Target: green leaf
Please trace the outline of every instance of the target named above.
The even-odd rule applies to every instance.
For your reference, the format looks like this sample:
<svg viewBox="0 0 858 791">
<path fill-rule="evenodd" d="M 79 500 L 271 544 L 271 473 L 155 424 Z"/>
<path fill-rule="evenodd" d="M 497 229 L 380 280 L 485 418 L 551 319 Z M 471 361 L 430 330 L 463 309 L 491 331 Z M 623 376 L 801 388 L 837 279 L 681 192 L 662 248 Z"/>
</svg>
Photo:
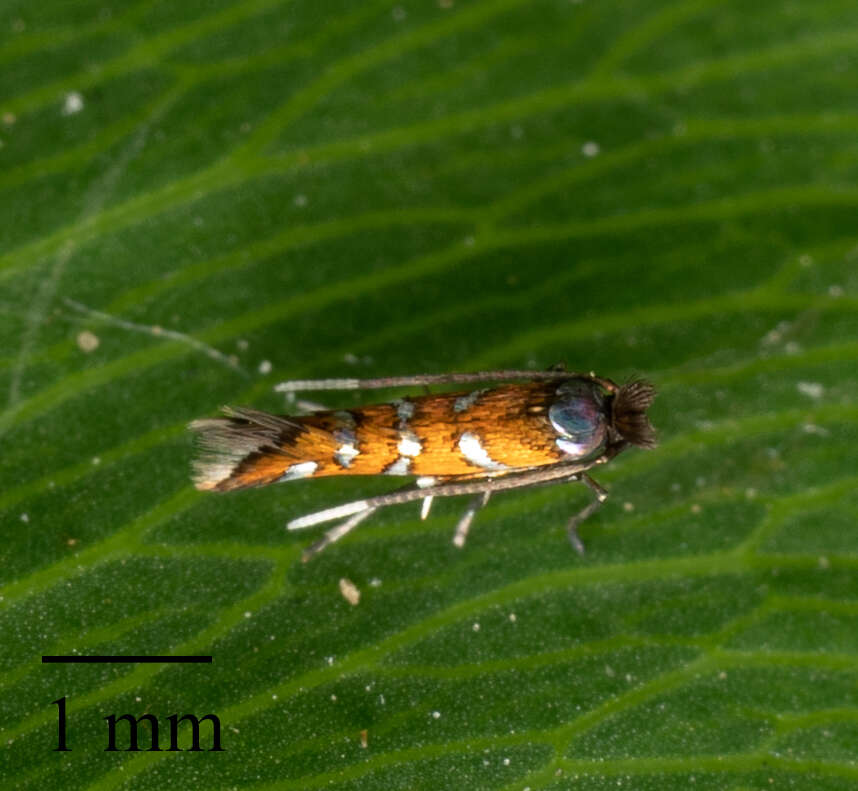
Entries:
<svg viewBox="0 0 858 791">
<path fill-rule="evenodd" d="M 469 1 L 379 3 L 243 2 L 13 3 L 0 11 L 0 351 L 3 540 L 0 544 L 0 786 L 18 789 L 538 789 L 840 789 L 856 783 L 858 724 L 858 365 L 858 114 L 858 8 L 852 3 Z M 323 479 L 223 495 L 197 493 L 190 486 L 188 422 L 229 403 L 282 412 L 278 380 L 550 366 L 560 361 L 617 380 L 640 373 L 657 383 L 658 450 L 626 452 L 596 475 L 612 497 L 580 530 L 588 553 L 576 556 L 563 536 L 566 519 L 589 500 L 584 487 L 555 487 L 498 495 L 478 516 L 464 550 L 450 542 L 463 501 L 439 501 L 425 522 L 413 506 L 391 507 L 306 565 L 299 558 L 321 529 L 288 534 L 284 523 L 303 513 L 396 488 L 386 479 Z M 213 664 L 41 664 L 43 654 L 213 655 Z M 170 752 L 168 716 L 217 714 L 224 752 L 192 752 L 188 725 Z M 117 723 L 117 752 L 107 752 L 107 716 L 156 716 L 162 752 L 149 751 L 151 721 L 140 727 L 141 752 L 127 752 L 127 723 Z M 319 394 L 334 408 L 394 396 L 392 392 Z M 59 699 L 66 700 L 68 752 L 56 752 Z M 340 594 L 342 578 L 361 591 L 356 605 Z"/>
</svg>

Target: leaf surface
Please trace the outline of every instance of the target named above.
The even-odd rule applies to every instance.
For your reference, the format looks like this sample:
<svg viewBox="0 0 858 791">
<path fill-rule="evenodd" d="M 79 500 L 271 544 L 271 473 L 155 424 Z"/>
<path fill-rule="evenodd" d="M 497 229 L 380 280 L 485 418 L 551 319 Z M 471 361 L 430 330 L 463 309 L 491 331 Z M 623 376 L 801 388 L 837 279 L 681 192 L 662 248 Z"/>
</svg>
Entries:
<svg viewBox="0 0 858 791">
<path fill-rule="evenodd" d="M 121 5 L 12 2 L 0 14 L 0 364 L 3 540 L 0 546 L 0 779 L 13 789 L 435 789 L 842 789 L 858 780 L 858 540 L 856 536 L 858 273 L 856 269 L 858 10 L 853 3 L 602 3 L 441 0 L 437 3 L 144 2 Z M 449 540 L 464 502 L 438 501 L 425 522 L 413 506 L 389 508 L 307 565 L 299 558 L 319 533 L 288 534 L 283 525 L 299 514 L 396 488 L 385 478 L 306 481 L 222 496 L 197 494 L 188 482 L 192 443 L 185 424 L 229 404 L 285 411 L 273 385 L 283 379 L 546 367 L 560 362 L 616 379 L 645 374 L 660 390 L 651 413 L 662 442 L 654 452 L 629 451 L 598 473 L 612 497 L 580 530 L 588 552 L 579 558 L 565 542 L 564 523 L 590 496 L 583 487 L 551 487 L 497 496 L 479 515 L 462 551 Z M 42 665 L 42 655 L 75 654 L 212 654 L 212 665 Z M 218 716 L 224 752 L 192 752 L 188 725 L 169 751 L 169 715 Z M 140 726 L 140 752 L 128 752 L 127 723 L 117 724 L 117 752 L 107 752 L 107 715 L 157 716 L 161 751 L 149 751 L 152 722 Z M 392 392 L 318 394 L 331 407 L 394 397 Z M 66 697 L 68 752 L 57 752 L 57 700 Z M 340 593 L 342 578 L 361 591 L 355 606 Z"/>
</svg>

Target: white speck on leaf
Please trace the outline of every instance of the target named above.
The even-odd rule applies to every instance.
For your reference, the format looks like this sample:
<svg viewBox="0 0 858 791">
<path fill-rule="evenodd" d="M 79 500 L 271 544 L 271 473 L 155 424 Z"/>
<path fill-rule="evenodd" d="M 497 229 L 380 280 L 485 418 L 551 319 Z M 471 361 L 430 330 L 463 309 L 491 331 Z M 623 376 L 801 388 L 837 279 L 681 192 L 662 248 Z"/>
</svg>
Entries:
<svg viewBox="0 0 858 791">
<path fill-rule="evenodd" d="M 341 578 L 339 581 L 339 590 L 344 599 L 353 606 L 355 606 L 359 603 L 361 594 L 357 586 L 350 580 L 346 578 Z"/>
<path fill-rule="evenodd" d="M 581 152 L 585 157 L 590 158 L 596 157 L 600 152 L 600 148 L 599 144 L 594 141 L 588 141 L 583 144 L 581 148 Z"/>
<path fill-rule="evenodd" d="M 84 330 L 77 335 L 76 340 L 78 346 L 84 353 L 89 353 L 95 350 L 100 345 L 100 338 L 92 332 L 88 330 Z"/>
<path fill-rule="evenodd" d="M 798 392 L 815 400 L 820 399 L 824 394 L 824 387 L 821 383 L 813 382 L 799 381 L 796 385 Z"/>
<path fill-rule="evenodd" d="M 79 92 L 73 91 L 65 95 L 62 111 L 62 115 L 67 116 L 73 115 L 81 112 L 84 108 L 84 98 Z"/>
</svg>

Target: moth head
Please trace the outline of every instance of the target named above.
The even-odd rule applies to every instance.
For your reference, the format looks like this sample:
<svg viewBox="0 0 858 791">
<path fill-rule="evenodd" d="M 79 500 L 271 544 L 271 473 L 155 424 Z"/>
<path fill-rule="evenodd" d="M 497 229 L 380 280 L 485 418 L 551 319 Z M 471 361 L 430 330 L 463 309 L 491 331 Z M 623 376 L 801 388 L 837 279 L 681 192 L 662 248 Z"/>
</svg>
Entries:
<svg viewBox="0 0 858 791">
<path fill-rule="evenodd" d="M 645 380 L 634 379 L 619 387 L 612 400 L 612 427 L 627 443 L 646 449 L 654 448 L 657 443 L 656 435 L 646 413 L 653 402 L 656 394 L 654 386 Z"/>
<path fill-rule="evenodd" d="M 549 419 L 558 436 L 555 441 L 558 447 L 571 458 L 584 460 L 599 454 L 608 446 L 621 447 L 626 443 L 645 448 L 653 448 L 656 444 L 655 432 L 645 413 L 655 398 L 655 387 L 643 380 L 633 380 L 619 387 L 609 383 L 614 389 L 610 390 L 597 381 L 582 377 L 576 377 L 561 384 L 555 392 L 555 399 L 548 411 Z"/>
</svg>

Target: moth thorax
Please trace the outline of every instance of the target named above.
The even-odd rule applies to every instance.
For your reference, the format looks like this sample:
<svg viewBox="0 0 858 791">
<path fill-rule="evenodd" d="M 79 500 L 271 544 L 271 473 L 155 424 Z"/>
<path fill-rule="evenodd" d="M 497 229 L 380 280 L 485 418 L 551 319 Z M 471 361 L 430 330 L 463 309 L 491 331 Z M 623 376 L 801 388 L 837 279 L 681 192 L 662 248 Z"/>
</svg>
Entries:
<svg viewBox="0 0 858 791">
<path fill-rule="evenodd" d="M 552 426 L 558 435 L 555 441 L 558 448 L 573 458 L 580 459 L 593 455 L 600 451 L 606 443 L 608 431 L 608 421 L 605 395 L 601 387 L 588 379 L 576 378 L 563 383 L 556 391 L 557 399 L 548 410 L 548 416 Z"/>
</svg>

